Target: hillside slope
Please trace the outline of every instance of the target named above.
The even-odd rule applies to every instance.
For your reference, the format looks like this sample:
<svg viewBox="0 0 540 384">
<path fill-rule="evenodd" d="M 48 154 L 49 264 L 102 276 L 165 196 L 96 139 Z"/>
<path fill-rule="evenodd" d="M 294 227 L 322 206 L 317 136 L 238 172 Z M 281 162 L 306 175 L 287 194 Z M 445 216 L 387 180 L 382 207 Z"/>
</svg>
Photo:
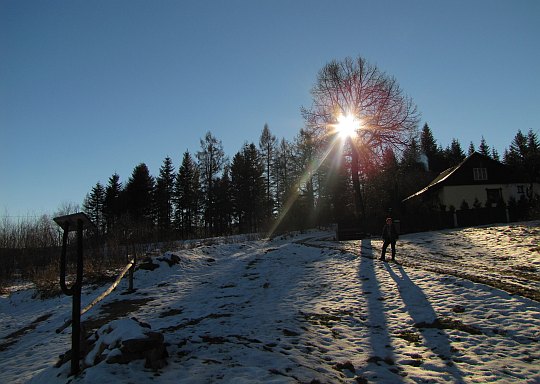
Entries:
<svg viewBox="0 0 540 384">
<path fill-rule="evenodd" d="M 377 260 L 380 244 L 379 239 L 336 243 L 329 232 L 312 232 L 277 239 L 218 244 L 171 252 L 152 260 L 158 267 L 153 270 L 138 270 L 135 275 L 136 292 L 126 294 L 126 282 L 84 317 L 87 327 L 97 329 L 83 373 L 75 378 L 68 378 L 69 362 L 55 369 L 58 356 L 70 348 L 70 328 L 58 336 L 55 331 L 69 315 L 71 298 L 63 297 L 41 301 L 31 299 L 32 291 L 22 291 L 0 299 L 0 383 L 99 383 L 104 382 L 137 383 L 148 382 L 171 383 L 326 383 L 517 382 L 539 382 L 540 378 L 537 367 L 540 360 L 540 302 L 522 296 L 537 297 L 540 271 L 539 221 L 520 224 L 405 235 L 398 242 L 398 259 L 404 264 L 384 263 Z M 168 352 L 167 365 L 157 369 L 145 368 L 145 360 L 136 360 L 126 364 L 113 363 L 128 340 L 139 337 L 150 330 L 162 335 Z M 88 303 L 107 287 L 86 287 L 82 304 Z"/>
</svg>

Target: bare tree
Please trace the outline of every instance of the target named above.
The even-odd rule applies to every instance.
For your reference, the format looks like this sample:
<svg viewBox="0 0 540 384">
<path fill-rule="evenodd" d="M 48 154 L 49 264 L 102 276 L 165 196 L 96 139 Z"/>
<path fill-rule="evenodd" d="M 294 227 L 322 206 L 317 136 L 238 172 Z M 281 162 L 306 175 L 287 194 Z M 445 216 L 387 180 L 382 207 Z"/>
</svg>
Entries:
<svg viewBox="0 0 540 384">
<path fill-rule="evenodd" d="M 302 113 L 308 127 L 314 130 L 323 141 L 329 142 L 332 136 L 333 126 L 337 123 L 340 116 L 353 116 L 359 122 L 355 135 L 350 139 L 351 151 L 351 173 L 357 214 L 363 216 L 362 199 L 359 175 L 359 160 L 364 158 L 381 159 L 385 149 L 389 148 L 399 151 L 404 147 L 417 128 L 419 120 L 419 114 L 411 98 L 404 94 L 396 79 L 383 72 L 363 58 L 359 57 L 355 59 L 347 58 L 342 61 L 333 61 L 324 66 L 318 73 L 316 82 L 311 91 L 313 102 L 311 108 L 302 108 Z"/>
</svg>

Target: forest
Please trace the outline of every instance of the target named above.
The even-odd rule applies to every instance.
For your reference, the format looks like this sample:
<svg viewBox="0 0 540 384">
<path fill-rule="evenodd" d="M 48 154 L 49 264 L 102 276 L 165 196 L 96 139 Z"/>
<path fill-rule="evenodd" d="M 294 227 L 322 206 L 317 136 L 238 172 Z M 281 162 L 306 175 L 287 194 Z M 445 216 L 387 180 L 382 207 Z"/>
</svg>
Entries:
<svg viewBox="0 0 540 384">
<path fill-rule="evenodd" d="M 334 154 L 317 163 L 320 152 L 315 134 L 303 128 L 293 141 L 277 140 L 266 124 L 262 130 L 258 144 L 245 143 L 229 162 L 223 151 L 221 142 L 209 132 L 201 141 L 201 148 L 195 155 L 185 151 L 177 171 L 170 157 L 165 158 L 157 176 L 152 176 L 144 163 L 138 164 L 125 184 L 121 184 L 119 174 L 113 174 L 105 186 L 98 182 L 87 195 L 83 204 L 84 210 L 99 228 L 100 234 L 107 235 L 121 228 L 137 228 L 140 238 L 157 241 L 220 236 L 233 234 L 259 232 L 266 234 L 328 225 L 349 220 L 368 220 L 367 229 L 377 229 L 381 220 L 371 223 L 368 218 L 381 218 L 390 212 L 398 218 L 401 214 L 401 201 L 425 186 L 442 171 L 458 164 L 468 155 L 477 151 L 507 165 L 531 181 L 539 181 L 540 147 L 537 135 L 531 129 L 526 135 L 519 131 L 501 159 L 496 150 L 490 148 L 483 136 L 477 149 L 471 142 L 466 153 L 457 139 L 444 149 L 437 143 L 427 122 L 417 137 L 398 155 L 388 148 L 381 158 L 362 157 L 360 167 L 363 217 L 359 216 L 354 207 L 349 164 L 346 153 L 337 160 Z"/>
<path fill-rule="evenodd" d="M 158 175 L 152 176 L 145 163 L 137 164 L 128 179 L 123 183 L 119 174 L 112 174 L 105 185 L 98 181 L 84 198 L 82 209 L 96 225 L 98 234 L 102 239 L 135 236 L 142 242 L 158 242 L 258 232 L 267 235 L 344 222 L 365 220 L 367 231 L 375 233 L 386 215 L 391 214 L 399 219 L 402 214 L 402 200 L 424 187 L 441 172 L 460 163 L 466 156 L 476 151 L 502 162 L 531 182 L 540 182 L 540 146 L 538 136 L 530 129 L 526 135 L 519 130 L 501 158 L 497 151 L 490 148 L 483 136 L 477 148 L 471 141 L 465 152 L 457 138 L 445 148 L 437 143 L 427 122 L 400 154 L 388 149 L 381 158 L 363 156 L 360 165 L 363 217 L 358 214 L 353 201 L 349 149 L 340 156 L 333 154 L 318 162 L 320 148 L 314 133 L 307 129 L 302 129 L 292 142 L 275 138 L 267 124 L 261 131 L 259 143 L 245 143 L 230 161 L 224 153 L 221 142 L 209 132 L 200 141 L 200 150 L 194 154 L 185 151 L 176 169 L 170 156 L 164 159 Z M 16 224 L 3 219 L 0 233 L 0 248 L 42 248 L 59 245 L 60 235 L 50 217 L 44 215 L 36 220 Z M 526 217 L 538 216 L 538 197 L 529 203 Z M 77 206 L 65 207 L 63 214 L 78 210 Z"/>
</svg>

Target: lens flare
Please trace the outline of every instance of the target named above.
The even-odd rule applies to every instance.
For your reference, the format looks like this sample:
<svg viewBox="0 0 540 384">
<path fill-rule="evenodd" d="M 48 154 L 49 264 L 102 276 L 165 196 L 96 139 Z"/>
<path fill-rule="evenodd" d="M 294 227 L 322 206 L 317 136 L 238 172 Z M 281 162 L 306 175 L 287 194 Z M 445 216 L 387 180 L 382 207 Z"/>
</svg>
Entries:
<svg viewBox="0 0 540 384">
<path fill-rule="evenodd" d="M 297 181 L 293 189 L 294 191 L 280 209 L 280 213 L 267 234 L 268 239 L 273 237 L 276 231 L 289 212 L 295 202 L 299 196 L 301 186 L 305 184 L 316 172 L 323 163 L 337 146 L 338 150 L 337 153 L 342 155 L 348 138 L 354 139 L 358 134 L 361 129 L 365 129 L 361 119 L 352 114 L 340 114 L 337 118 L 337 124 L 330 124 L 329 127 L 333 128 L 328 132 L 332 138 L 329 142 L 325 151 L 320 157 L 315 159 L 308 165 L 306 170 Z M 349 144 L 356 147 L 355 140 L 352 140 Z"/>
<path fill-rule="evenodd" d="M 337 145 L 339 149 L 338 153 L 342 153 L 345 144 L 345 140 L 339 140 L 339 136 L 335 136 L 329 143 L 328 147 L 324 153 L 319 157 L 315 159 L 308 165 L 306 170 L 296 182 L 296 184 L 293 189 L 294 191 L 285 203 L 280 211 L 280 214 L 267 234 L 267 238 L 271 238 L 287 215 L 295 202 L 298 199 L 300 191 L 300 187 L 306 183 L 316 172 L 333 151 Z"/>
<path fill-rule="evenodd" d="M 338 135 L 341 139 L 345 139 L 350 137 L 354 137 L 356 135 L 357 131 L 360 127 L 361 121 L 351 114 L 345 114 L 347 115 L 340 114 L 337 119 L 338 123 L 334 125 L 335 128 Z"/>
</svg>

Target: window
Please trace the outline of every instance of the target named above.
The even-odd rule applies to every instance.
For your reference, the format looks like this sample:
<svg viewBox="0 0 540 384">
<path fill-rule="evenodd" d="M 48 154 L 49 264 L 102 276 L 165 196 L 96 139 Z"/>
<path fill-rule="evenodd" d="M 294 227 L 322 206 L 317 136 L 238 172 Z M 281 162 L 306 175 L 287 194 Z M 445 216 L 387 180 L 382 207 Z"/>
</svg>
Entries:
<svg viewBox="0 0 540 384">
<path fill-rule="evenodd" d="M 519 194 L 523 194 L 525 193 L 524 188 L 524 186 L 522 185 L 518 185 L 517 188 L 517 193 Z"/>
<path fill-rule="evenodd" d="M 473 168 L 473 177 L 475 181 L 486 180 L 488 179 L 487 173 L 487 169 L 485 168 Z"/>
<path fill-rule="evenodd" d="M 501 199 L 502 201 L 502 190 L 500 189 L 486 189 L 487 195 L 487 205 L 489 206 L 493 206 L 497 204 Z"/>
</svg>

